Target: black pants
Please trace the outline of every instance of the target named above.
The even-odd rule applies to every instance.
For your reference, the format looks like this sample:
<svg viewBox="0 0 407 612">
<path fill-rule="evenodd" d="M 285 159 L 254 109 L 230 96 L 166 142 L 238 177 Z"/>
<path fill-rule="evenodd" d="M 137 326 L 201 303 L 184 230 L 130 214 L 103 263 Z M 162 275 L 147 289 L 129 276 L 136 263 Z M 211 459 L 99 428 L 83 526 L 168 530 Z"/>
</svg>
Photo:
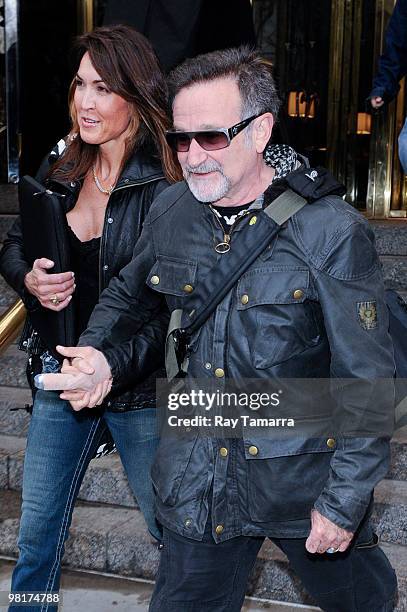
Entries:
<svg viewBox="0 0 407 612">
<path fill-rule="evenodd" d="M 208 523 L 203 542 L 198 542 L 164 529 L 164 545 L 155 588 L 148 612 L 241 612 L 249 575 L 264 538 L 240 536 L 216 545 L 213 539 Z M 367 522 L 348 551 L 331 555 L 308 554 L 305 548 L 305 539 L 272 539 L 287 556 L 291 566 L 322 610 L 329 612 L 389 612 L 393 609 L 397 583 L 394 571 L 387 558 L 377 544 L 377 538 Z"/>
</svg>

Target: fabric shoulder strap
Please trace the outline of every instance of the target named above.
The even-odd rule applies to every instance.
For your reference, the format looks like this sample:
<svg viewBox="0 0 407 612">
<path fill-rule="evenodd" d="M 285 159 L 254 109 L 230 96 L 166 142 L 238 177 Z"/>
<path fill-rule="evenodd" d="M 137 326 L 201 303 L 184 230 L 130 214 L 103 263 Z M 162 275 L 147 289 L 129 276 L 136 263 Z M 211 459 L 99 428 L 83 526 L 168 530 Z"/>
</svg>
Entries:
<svg viewBox="0 0 407 612">
<path fill-rule="evenodd" d="M 239 249 L 232 249 L 221 257 L 220 262 L 215 265 L 206 276 L 204 281 L 194 289 L 193 296 L 189 299 L 185 313 L 180 309 L 174 310 L 171 316 L 167 335 L 166 350 L 166 367 L 169 380 L 182 373 L 186 374 L 187 362 L 186 356 L 189 337 L 201 327 L 206 321 L 248 268 L 267 247 L 279 232 L 283 224 L 307 204 L 307 200 L 288 188 L 265 208 L 260 211 L 253 209 L 249 224 L 253 228 L 252 232 L 244 232 L 239 239 Z"/>
<path fill-rule="evenodd" d="M 307 200 L 297 193 L 289 189 L 288 189 L 279 196 L 267 206 L 263 210 L 277 225 L 281 226 L 301 209 L 302 209 L 307 202 Z"/>
</svg>

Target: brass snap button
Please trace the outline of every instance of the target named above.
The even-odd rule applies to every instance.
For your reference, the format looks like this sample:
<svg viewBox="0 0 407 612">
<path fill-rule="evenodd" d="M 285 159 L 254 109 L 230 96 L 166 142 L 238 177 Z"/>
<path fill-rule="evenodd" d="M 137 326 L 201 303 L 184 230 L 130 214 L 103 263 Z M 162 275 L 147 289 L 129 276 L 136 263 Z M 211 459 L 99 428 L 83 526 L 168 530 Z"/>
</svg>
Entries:
<svg viewBox="0 0 407 612">
<path fill-rule="evenodd" d="M 304 293 L 301 289 L 298 289 L 293 292 L 293 297 L 296 299 L 301 299 L 303 297 Z"/>
<path fill-rule="evenodd" d="M 224 531 L 224 526 L 222 525 L 217 525 L 215 529 L 216 534 L 219 535 Z"/>
<path fill-rule="evenodd" d="M 153 275 L 150 280 L 153 285 L 158 285 L 160 281 L 160 278 L 158 276 L 154 275 Z"/>
<path fill-rule="evenodd" d="M 189 284 L 185 284 L 187 285 L 184 285 L 183 290 L 187 293 L 192 293 L 193 290 L 193 286 Z"/>
<path fill-rule="evenodd" d="M 250 446 L 248 450 L 249 454 L 253 456 L 255 456 L 257 455 L 259 451 L 257 447 L 255 446 Z"/>
<path fill-rule="evenodd" d="M 224 377 L 225 373 L 223 369 L 221 368 L 216 368 L 215 371 L 215 376 L 219 378 L 220 378 Z"/>
<path fill-rule="evenodd" d="M 228 453 L 228 449 L 224 447 L 221 447 L 219 451 L 219 452 L 222 457 L 227 457 Z"/>
<path fill-rule="evenodd" d="M 246 294 L 244 294 L 241 299 L 241 303 L 244 305 L 246 305 L 249 301 L 249 296 Z"/>
<path fill-rule="evenodd" d="M 336 444 L 336 440 L 332 438 L 329 438 L 326 443 L 329 448 L 334 448 Z"/>
</svg>

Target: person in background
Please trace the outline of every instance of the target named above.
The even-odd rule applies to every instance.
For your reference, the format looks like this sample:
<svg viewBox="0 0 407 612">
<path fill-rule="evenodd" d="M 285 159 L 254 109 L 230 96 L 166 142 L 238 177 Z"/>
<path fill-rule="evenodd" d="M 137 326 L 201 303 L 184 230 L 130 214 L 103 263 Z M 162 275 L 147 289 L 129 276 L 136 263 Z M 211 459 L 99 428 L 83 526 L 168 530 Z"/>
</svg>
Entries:
<svg viewBox="0 0 407 612">
<path fill-rule="evenodd" d="M 253 20 L 253 11 L 250 0 L 234 0 L 232 11 L 228 2 L 222 3 L 215 0 L 149 0 L 107 0 L 103 18 L 104 25 L 116 23 L 128 23 L 144 34 L 151 43 L 163 68 L 167 72 L 186 59 L 205 52 L 245 44 L 255 46 L 256 42 Z"/>
<path fill-rule="evenodd" d="M 380 56 L 378 64 L 378 70 L 373 82 L 373 87 L 369 95 L 371 105 L 373 109 L 378 109 L 395 98 L 400 88 L 399 82 L 403 76 L 407 73 L 407 0 L 397 0 L 396 4 L 388 25 L 385 38 L 385 48 L 384 53 Z M 399 157 L 404 173 L 407 174 L 407 118 L 398 138 L 399 150 Z"/>
<path fill-rule="evenodd" d="M 70 254 L 71 269 L 58 274 L 53 273 L 53 262 L 44 258 L 36 259 L 31 267 L 25 259 L 21 223 L 18 219 L 6 238 L 0 257 L 0 272 L 23 300 L 27 309 L 44 308 L 51 316 L 72 304 L 74 310 L 75 336 L 79 338 L 102 291 L 130 260 L 145 218 L 155 197 L 180 176 L 177 162 L 165 139 L 165 131 L 169 124 L 167 113 L 167 87 L 153 50 L 148 41 L 133 28 L 117 25 L 98 29 L 77 38 L 78 67 L 70 88 L 69 101 L 72 129 L 67 139 L 60 142 L 40 168 L 37 179 L 50 189 L 65 196 L 59 200 L 66 210 L 68 247 Z M 88 395 L 89 405 L 99 408 L 78 413 L 54 392 L 39 392 L 35 395 L 25 458 L 22 501 L 22 514 L 18 544 L 20 553 L 12 578 L 11 590 L 48 593 L 59 591 L 60 567 L 75 501 L 88 465 L 108 427 L 114 439 L 133 491 L 152 535 L 159 540 L 160 530 L 154 517 L 150 468 L 158 442 L 155 411 L 155 372 L 161 365 L 163 351 L 151 346 L 149 341 L 152 337 L 159 348 L 163 343 L 168 322 L 167 313 L 163 310 L 156 314 L 143 338 L 136 338 L 124 347 L 131 362 L 143 358 L 143 367 L 137 378 L 130 377 L 102 403 L 110 382 Z M 29 314 L 21 345 L 27 348 L 34 375 L 39 372 L 59 371 L 61 365 L 50 352 L 56 347 L 45 346 L 36 330 L 32 329 Z M 35 612 L 46 609 L 38 605 L 28 608 Z"/>
</svg>

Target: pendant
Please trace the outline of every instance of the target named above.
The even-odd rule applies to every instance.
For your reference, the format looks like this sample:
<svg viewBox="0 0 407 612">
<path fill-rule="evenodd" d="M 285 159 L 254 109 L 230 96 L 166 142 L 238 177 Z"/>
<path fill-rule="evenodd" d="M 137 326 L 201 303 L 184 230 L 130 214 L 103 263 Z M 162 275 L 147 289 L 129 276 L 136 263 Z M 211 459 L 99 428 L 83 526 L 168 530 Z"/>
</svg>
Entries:
<svg viewBox="0 0 407 612">
<path fill-rule="evenodd" d="M 227 242 L 221 242 L 215 246 L 215 251 L 220 254 L 222 254 L 227 253 L 230 249 L 230 244 Z"/>
</svg>

